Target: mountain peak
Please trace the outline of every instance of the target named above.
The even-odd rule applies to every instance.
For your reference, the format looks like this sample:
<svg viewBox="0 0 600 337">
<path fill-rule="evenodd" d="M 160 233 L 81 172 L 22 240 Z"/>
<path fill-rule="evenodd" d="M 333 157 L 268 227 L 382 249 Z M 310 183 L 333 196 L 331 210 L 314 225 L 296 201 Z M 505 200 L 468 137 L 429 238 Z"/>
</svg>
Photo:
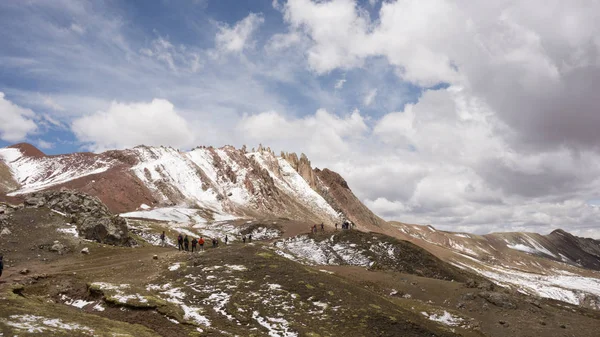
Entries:
<svg viewBox="0 0 600 337">
<path fill-rule="evenodd" d="M 23 155 L 28 157 L 32 157 L 39 158 L 46 157 L 46 154 L 44 153 L 33 145 L 28 143 L 20 143 L 9 146 L 7 147 L 10 148 L 14 148 L 20 150 Z"/>
</svg>

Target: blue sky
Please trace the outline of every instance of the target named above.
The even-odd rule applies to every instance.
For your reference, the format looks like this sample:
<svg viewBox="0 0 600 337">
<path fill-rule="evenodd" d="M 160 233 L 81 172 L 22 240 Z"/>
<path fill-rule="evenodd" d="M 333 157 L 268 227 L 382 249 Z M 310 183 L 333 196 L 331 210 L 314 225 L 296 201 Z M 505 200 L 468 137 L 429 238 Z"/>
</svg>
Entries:
<svg viewBox="0 0 600 337">
<path fill-rule="evenodd" d="M 305 152 L 316 166 L 330 168 L 342 174 L 365 204 L 385 218 L 481 233 L 496 230 L 529 230 L 545 233 L 561 226 L 583 236 L 599 237 L 600 209 L 600 119 L 597 89 L 600 84 L 600 5 L 582 1 L 515 1 L 495 0 L 475 3 L 463 0 L 386 1 L 374 0 L 274 0 L 256 1 L 210 0 L 112 1 L 90 0 L 20 1 L 0 1 L 0 147 L 23 141 L 36 145 L 49 154 L 129 148 L 140 144 L 188 149 L 198 145 L 270 145 L 275 151 Z"/>
</svg>

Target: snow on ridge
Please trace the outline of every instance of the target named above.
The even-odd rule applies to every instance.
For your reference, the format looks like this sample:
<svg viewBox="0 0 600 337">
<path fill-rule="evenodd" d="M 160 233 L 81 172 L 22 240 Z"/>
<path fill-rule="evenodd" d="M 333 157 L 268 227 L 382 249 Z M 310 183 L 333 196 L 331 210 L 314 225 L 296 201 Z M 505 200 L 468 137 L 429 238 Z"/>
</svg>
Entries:
<svg viewBox="0 0 600 337">
<path fill-rule="evenodd" d="M 219 194 L 210 187 L 205 190 L 201 179 L 198 174 L 199 167 L 183 153 L 171 148 L 146 148 L 140 147 L 134 149 L 141 161 L 131 169 L 138 178 L 150 189 L 162 197 L 165 202 L 170 199 L 161 191 L 160 187 L 166 183 L 180 192 L 185 198 L 195 202 L 200 206 L 220 212 L 223 211 L 221 202 L 217 198 Z"/>
<path fill-rule="evenodd" d="M 524 237 L 523 242 L 516 243 L 512 243 L 505 239 L 508 248 L 521 251 L 528 253 L 535 254 L 542 254 L 553 257 L 558 259 L 558 256 L 547 249 L 528 234 L 523 234 Z"/>
<path fill-rule="evenodd" d="M 499 285 L 504 287 L 509 286 L 515 287 L 526 294 L 553 299 L 576 305 L 583 305 L 587 294 L 600 298 L 600 279 L 596 278 L 581 276 L 569 273 L 560 273 L 552 275 L 545 275 L 530 273 L 514 269 L 504 266 L 493 266 L 477 261 L 482 267 L 477 267 L 473 265 L 455 261 L 452 264 L 462 269 L 469 269 L 493 281 Z M 597 302 L 596 309 L 600 309 L 600 302 Z"/>
<path fill-rule="evenodd" d="M 88 157 L 81 154 L 75 154 L 68 156 L 60 156 L 36 158 L 24 156 L 19 149 L 11 148 L 0 149 L 0 158 L 2 158 L 10 169 L 16 182 L 20 184 L 21 188 L 8 194 L 11 196 L 35 192 L 53 186 L 83 177 L 104 172 L 112 167 L 114 163 L 106 161 L 99 157 Z"/>
</svg>

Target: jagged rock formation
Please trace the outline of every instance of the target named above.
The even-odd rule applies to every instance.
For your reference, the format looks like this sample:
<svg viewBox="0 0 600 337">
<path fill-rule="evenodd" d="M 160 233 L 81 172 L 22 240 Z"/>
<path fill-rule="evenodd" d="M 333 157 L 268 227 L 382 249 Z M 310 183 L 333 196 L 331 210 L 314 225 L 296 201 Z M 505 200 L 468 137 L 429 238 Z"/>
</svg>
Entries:
<svg viewBox="0 0 600 337">
<path fill-rule="evenodd" d="M 73 223 L 77 225 L 79 235 L 87 239 L 103 243 L 114 245 L 129 245 L 131 242 L 128 232 L 126 220 L 118 216 L 113 216 L 106 206 L 97 198 L 74 191 L 63 189 L 59 191 L 48 191 L 33 193 L 26 198 L 24 203 L 25 207 L 46 207 L 70 216 Z"/>
<path fill-rule="evenodd" d="M 299 159 L 296 153 L 288 153 L 282 152 L 281 157 L 288 161 L 293 168 L 306 180 L 310 187 L 316 190 L 318 187 L 316 175 L 307 156 L 303 152 Z"/>
</svg>

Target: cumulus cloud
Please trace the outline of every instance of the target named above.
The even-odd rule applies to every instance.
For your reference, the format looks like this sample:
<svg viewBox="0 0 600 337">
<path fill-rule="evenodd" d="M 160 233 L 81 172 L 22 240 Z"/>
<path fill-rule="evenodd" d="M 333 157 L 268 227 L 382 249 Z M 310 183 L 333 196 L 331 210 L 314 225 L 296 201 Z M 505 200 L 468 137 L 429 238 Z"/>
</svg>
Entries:
<svg viewBox="0 0 600 337">
<path fill-rule="evenodd" d="M 252 37 L 253 33 L 258 29 L 258 27 L 264 23 L 264 17 L 260 14 L 250 13 L 247 17 L 238 22 L 232 27 L 225 24 L 221 24 L 218 32 L 215 38 L 216 45 L 219 50 L 227 52 L 240 52 L 247 48 L 253 44 Z"/>
<path fill-rule="evenodd" d="M 4 93 L 0 91 L 0 139 L 9 142 L 16 142 L 24 140 L 29 135 L 33 133 L 37 130 L 37 126 L 35 122 L 35 113 L 31 110 L 19 106 L 6 99 Z"/>
<path fill-rule="evenodd" d="M 186 121 L 175 109 L 172 103 L 163 99 L 154 99 L 150 102 L 130 103 L 113 102 L 106 111 L 101 111 L 76 119 L 72 124 L 72 130 L 79 140 L 84 143 L 90 149 L 94 151 L 100 151 L 113 148 L 121 149 L 141 145 L 148 145 L 152 146 L 167 145 L 184 148 L 193 145 L 194 136 Z"/>
<path fill-rule="evenodd" d="M 488 102 L 500 118 L 515 130 L 513 141 L 535 148 L 546 148 L 558 145 L 597 147 L 600 142 L 600 134 L 594 131 L 600 127 L 600 115 L 596 113 L 598 103 L 594 89 L 600 84 L 600 23 L 592 17 L 600 9 L 600 3 L 584 9 L 579 2 L 554 2 L 550 4 L 544 1 L 510 2 L 497 1 L 492 4 L 469 6 L 460 0 L 405 1 L 386 2 L 382 4 L 377 21 L 372 21 L 354 0 L 337 0 L 318 2 L 307 0 L 289 0 L 285 8 L 285 18 L 290 27 L 309 36 L 312 42 L 306 56 L 314 70 L 321 74 L 334 70 L 361 67 L 370 57 L 385 57 L 401 78 L 422 86 L 431 86 L 443 82 L 470 87 L 473 93 Z"/>
<path fill-rule="evenodd" d="M 259 141 L 271 144 L 277 148 L 290 151 L 307 151 L 323 156 L 332 156 L 338 158 L 349 151 L 348 140 L 363 138 L 368 128 L 363 117 L 358 110 L 346 116 L 338 116 L 320 108 L 314 115 L 310 115 L 300 118 L 290 118 L 274 111 L 245 116 L 238 124 L 237 129 L 244 135 L 244 139 L 250 142 Z"/>
</svg>

